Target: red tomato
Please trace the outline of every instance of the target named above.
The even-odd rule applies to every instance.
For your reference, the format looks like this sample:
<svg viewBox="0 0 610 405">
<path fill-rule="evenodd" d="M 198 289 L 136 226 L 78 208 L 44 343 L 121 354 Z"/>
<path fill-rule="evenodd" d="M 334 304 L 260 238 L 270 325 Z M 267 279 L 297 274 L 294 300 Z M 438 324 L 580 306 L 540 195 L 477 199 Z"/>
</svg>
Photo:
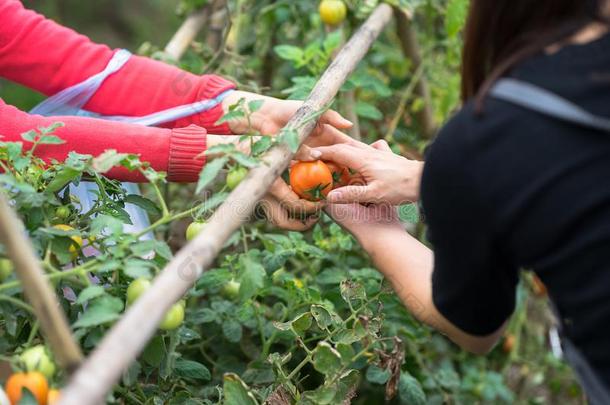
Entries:
<svg viewBox="0 0 610 405">
<path fill-rule="evenodd" d="M 319 160 L 312 162 L 299 162 L 292 166 L 290 170 L 290 184 L 294 192 L 302 198 L 312 201 L 319 201 L 325 198 L 332 189 L 333 185 L 333 177 L 331 171 L 325 163 Z"/>
<path fill-rule="evenodd" d="M 40 405 L 46 405 L 48 392 L 49 389 L 47 380 L 41 372 L 28 372 L 26 373 L 15 373 L 6 381 L 6 392 L 12 405 L 18 404 L 22 397 L 22 390 L 25 388 L 32 393 Z"/>
</svg>

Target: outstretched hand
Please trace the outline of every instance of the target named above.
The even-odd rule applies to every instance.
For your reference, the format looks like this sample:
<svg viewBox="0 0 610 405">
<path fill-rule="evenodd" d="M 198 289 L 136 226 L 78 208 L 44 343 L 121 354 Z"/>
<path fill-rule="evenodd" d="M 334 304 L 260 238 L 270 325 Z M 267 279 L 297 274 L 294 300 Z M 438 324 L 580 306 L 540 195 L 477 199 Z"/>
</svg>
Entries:
<svg viewBox="0 0 610 405">
<path fill-rule="evenodd" d="M 410 160 L 393 153 L 386 141 L 381 140 L 369 145 L 357 141 L 313 148 L 310 153 L 310 159 L 318 159 L 335 162 L 358 172 L 364 181 L 363 185 L 350 185 L 332 190 L 326 198 L 329 203 L 384 203 L 392 205 L 400 205 L 417 201 L 419 197 L 419 188 L 423 166 L 423 162 Z"/>
</svg>

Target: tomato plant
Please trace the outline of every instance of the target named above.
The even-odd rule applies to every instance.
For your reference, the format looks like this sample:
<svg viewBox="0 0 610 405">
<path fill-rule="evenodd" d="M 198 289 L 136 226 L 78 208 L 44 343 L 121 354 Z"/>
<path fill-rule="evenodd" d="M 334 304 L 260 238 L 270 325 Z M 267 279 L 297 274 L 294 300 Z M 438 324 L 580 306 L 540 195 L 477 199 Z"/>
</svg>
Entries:
<svg viewBox="0 0 610 405">
<path fill-rule="evenodd" d="M 263 221 L 252 221 L 231 236 L 218 257 L 181 301 L 170 308 L 159 330 L 107 398 L 111 404 L 357 404 L 584 403 L 578 385 L 564 362 L 551 355 L 545 337 L 552 327 L 544 295 L 530 274 L 519 288 L 516 314 L 509 327 L 511 350 L 506 354 L 501 343 L 486 359 L 465 354 L 439 334 L 420 324 L 406 309 L 356 241 L 324 215 L 317 225 L 303 233 L 281 231 Z M 166 178 L 136 156 L 109 150 L 98 157 L 72 153 L 63 161 L 44 162 L 28 152 L 35 145 L 51 148 L 63 141 L 54 132 L 61 124 L 26 132 L 21 142 L 0 142 L 0 188 L 20 215 L 47 279 L 52 283 L 83 353 L 90 353 L 129 306 L 134 303 L 187 240 L 191 240 L 203 230 L 207 219 L 252 168 L 261 164 L 260 156 L 280 141 L 295 147 L 295 132 L 283 131 L 275 138 L 249 129 L 240 139 L 245 147 L 218 144 L 207 151 L 217 163 L 206 166 L 195 187 L 171 184 L 165 194 Z M 223 36 L 210 24 L 179 63 L 181 67 L 197 74 L 213 72 L 233 78 L 242 88 L 297 100 L 305 99 L 340 47 L 382 0 L 308 1 L 229 0 L 217 16 L 227 12 Z M 404 56 L 392 23 L 345 84 L 331 108 L 357 118 L 360 136 L 367 143 L 386 138 L 394 150 L 419 157 L 428 143 L 416 117 L 426 100 L 413 92 L 418 75 L 410 59 Z M 388 0 L 413 14 L 412 24 L 424 58 L 421 74 L 428 82 L 434 119 L 441 124 L 459 104 L 460 33 L 467 5 L 467 0 Z M 44 340 L 4 248 L 0 245 L 0 354 L 0 361 L 10 363 L 14 370 L 46 370 L 52 387 L 63 387 L 69 380 L 62 370 L 41 369 Z M 322 199 L 331 188 L 363 181 L 355 171 L 330 162 L 304 162 L 283 175 L 304 199 Z M 149 4 L 138 25 L 150 27 L 138 39 L 158 31 L 169 39 L 173 32 L 163 32 L 158 21 L 177 7 L 182 14 L 211 3 L 204 0 L 169 0 Z M 102 175 L 112 167 L 138 172 L 148 180 L 141 195 L 130 194 L 120 183 Z M 69 191 L 69 185 L 85 181 L 99 185 L 93 206 L 84 209 Z M 261 101 L 239 100 L 218 123 L 238 117 L 256 120 Z M 127 232 L 125 226 L 133 222 L 126 208 L 130 203 L 147 211 L 152 223 L 146 230 Z M 425 240 L 416 205 L 401 208 L 401 217 L 414 234 Z M 141 54 L 177 64 L 163 52 L 159 37 L 140 47 Z M 153 18 L 147 18 L 162 3 L 170 5 Z M 74 9 L 92 7 L 90 2 L 73 2 Z M 122 10 L 128 2 L 120 2 L 107 9 Z M 227 182 L 215 181 L 226 170 Z"/>
<path fill-rule="evenodd" d="M 333 176 L 328 166 L 323 162 L 318 160 L 313 162 L 299 162 L 294 164 L 290 169 L 290 185 L 294 192 L 302 198 L 312 201 L 318 201 L 325 198 L 328 193 L 333 189 Z"/>
<path fill-rule="evenodd" d="M 57 368 L 47 352 L 47 349 L 42 345 L 37 345 L 26 350 L 19 356 L 19 360 L 23 365 L 26 371 L 37 371 L 44 375 L 47 379 L 51 379 L 54 375 Z"/>
</svg>

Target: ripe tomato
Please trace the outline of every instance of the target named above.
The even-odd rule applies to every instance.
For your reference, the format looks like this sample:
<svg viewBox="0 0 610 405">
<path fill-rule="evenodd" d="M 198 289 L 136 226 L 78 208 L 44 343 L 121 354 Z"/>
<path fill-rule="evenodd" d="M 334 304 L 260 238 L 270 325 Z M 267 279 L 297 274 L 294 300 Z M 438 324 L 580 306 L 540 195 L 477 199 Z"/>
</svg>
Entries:
<svg viewBox="0 0 610 405">
<path fill-rule="evenodd" d="M 79 249 L 80 250 L 81 249 L 83 245 L 83 241 L 82 237 L 76 235 L 70 237 L 74 243 L 70 246 L 69 250 L 72 254 L 76 256 Z M 68 232 L 70 231 L 74 231 L 74 228 L 68 225 L 62 224 L 57 225 L 53 226 L 53 228 L 64 231 Z M 78 248 L 74 245 L 77 244 Z"/>
<path fill-rule="evenodd" d="M 502 347 L 503 351 L 508 354 L 512 352 L 514 348 L 516 341 L 516 337 L 512 334 L 507 334 L 505 337 Z"/>
<path fill-rule="evenodd" d="M 333 177 L 331 172 L 327 165 L 323 162 L 318 160 L 313 162 L 298 162 L 290 168 L 290 184 L 294 192 L 302 198 L 312 201 L 320 201 L 333 189 Z"/>
<path fill-rule="evenodd" d="M 249 172 L 247 168 L 241 166 L 237 166 L 229 171 L 226 180 L 227 185 L 230 190 L 234 190 L 247 175 Z"/>
<path fill-rule="evenodd" d="M 133 304 L 144 292 L 150 288 L 151 283 L 148 279 L 144 278 L 139 278 L 130 283 L 127 289 L 127 305 Z"/>
<path fill-rule="evenodd" d="M 29 372 L 25 373 L 15 373 L 8 379 L 5 386 L 7 395 L 12 405 L 18 404 L 22 397 L 22 390 L 25 388 L 29 390 L 34 396 L 40 405 L 46 405 L 47 401 L 48 389 L 49 389 L 47 380 L 42 373 L 36 372 Z"/>
<path fill-rule="evenodd" d="M 231 280 L 223 286 L 222 291 L 221 289 L 221 294 L 227 298 L 232 300 L 237 298 L 239 296 L 239 292 L 241 284 L 235 280 Z"/>
<path fill-rule="evenodd" d="M 185 303 L 182 301 L 173 305 L 170 309 L 166 314 L 165 317 L 159 327 L 160 329 L 168 331 L 176 329 L 182 324 L 185 316 Z"/>
<path fill-rule="evenodd" d="M 56 367 L 48 354 L 44 345 L 38 345 L 24 351 L 19 357 L 19 359 L 26 371 L 36 371 L 42 373 L 47 379 L 51 379 L 55 375 Z"/>
<path fill-rule="evenodd" d="M 8 259 L 4 258 L 0 259 L 0 282 L 2 282 L 8 278 L 12 273 L 13 271 L 13 267 L 12 262 Z"/>
<path fill-rule="evenodd" d="M 333 162 L 324 162 L 328 167 L 332 173 L 333 183 L 333 189 L 346 186 L 350 184 L 351 176 L 348 168 Z"/>
<path fill-rule="evenodd" d="M 189 241 L 195 239 L 198 234 L 202 231 L 206 224 L 205 222 L 199 221 L 193 221 L 188 227 L 186 231 L 186 240 Z"/>
<path fill-rule="evenodd" d="M 47 405 L 56 405 L 59 401 L 60 395 L 61 397 L 61 392 L 57 389 L 50 389 L 47 396 Z"/>
<path fill-rule="evenodd" d="M 343 22 L 346 16 L 347 12 L 347 8 L 345 4 L 342 0 L 322 0 L 319 6 L 319 10 L 320 16 L 323 22 L 328 25 L 334 26 L 338 25 Z"/>
</svg>

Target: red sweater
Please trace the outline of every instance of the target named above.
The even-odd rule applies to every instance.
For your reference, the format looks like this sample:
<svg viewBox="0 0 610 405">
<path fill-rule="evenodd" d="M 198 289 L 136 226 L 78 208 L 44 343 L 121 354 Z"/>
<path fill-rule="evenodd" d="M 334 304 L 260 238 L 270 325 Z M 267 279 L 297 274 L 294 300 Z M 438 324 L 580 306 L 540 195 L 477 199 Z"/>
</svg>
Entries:
<svg viewBox="0 0 610 405">
<path fill-rule="evenodd" d="M 149 162 L 155 170 L 168 172 L 170 181 L 181 182 L 195 181 L 206 160 L 198 156 L 206 149 L 206 130 L 218 134 L 230 134 L 228 125 L 215 126 L 223 112 L 219 105 L 206 113 L 196 115 L 156 128 L 78 117 L 44 117 L 25 113 L 0 101 L 0 133 L 2 141 L 21 141 L 20 133 L 59 121 L 67 125 L 56 132 L 67 143 L 60 145 L 40 146 L 36 154 L 46 160 L 55 159 L 62 161 L 70 151 L 97 156 L 110 148 L 120 152 L 139 154 L 142 161 Z M 19 0 L 0 0 L 0 76 L 31 88 L 49 96 L 80 82 L 103 70 L 115 52 L 106 46 L 93 43 L 88 38 L 24 8 Z M 215 75 L 197 76 L 166 64 L 142 57 L 133 56 L 121 70 L 107 78 L 98 91 L 84 108 L 105 115 L 139 116 L 213 97 L 236 86 L 230 82 Z M 107 175 L 113 178 L 130 181 L 144 181 L 139 174 L 113 168 Z"/>
</svg>

